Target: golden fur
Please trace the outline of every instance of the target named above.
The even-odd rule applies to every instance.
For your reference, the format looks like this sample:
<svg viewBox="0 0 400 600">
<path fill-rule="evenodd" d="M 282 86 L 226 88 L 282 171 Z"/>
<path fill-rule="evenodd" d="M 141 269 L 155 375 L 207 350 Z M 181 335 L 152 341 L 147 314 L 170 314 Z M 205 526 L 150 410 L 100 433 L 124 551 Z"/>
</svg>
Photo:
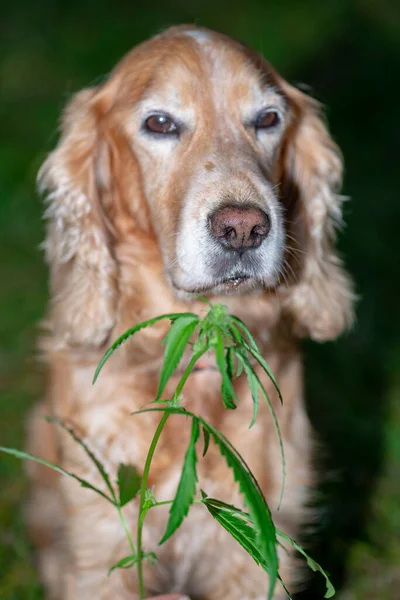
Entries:
<svg viewBox="0 0 400 600">
<path fill-rule="evenodd" d="M 241 452 L 259 480 L 277 525 L 295 538 L 306 516 L 305 506 L 315 479 L 311 464 L 313 440 L 303 401 L 303 378 L 298 339 L 305 336 L 320 341 L 336 338 L 352 320 L 352 285 L 335 251 L 335 225 L 341 221 L 341 157 L 322 120 L 317 103 L 284 81 L 261 56 L 223 35 L 187 26 L 173 28 L 133 49 L 119 64 L 104 84 L 77 93 L 64 111 L 61 140 L 44 164 L 39 175 L 41 189 L 47 192 L 48 234 L 45 247 L 51 275 L 50 335 L 43 342 L 49 369 L 48 394 L 30 417 L 28 449 L 101 486 L 91 463 L 69 437 L 38 417 L 52 413 L 73 424 L 115 479 L 118 463 L 129 462 L 141 469 L 159 417 L 153 414 L 131 417 L 131 413 L 155 397 L 163 350 L 160 344 L 168 325 L 163 322 L 136 335 L 113 356 L 94 387 L 91 383 L 95 367 L 109 343 L 135 323 L 163 313 L 189 310 L 204 313 L 204 306 L 186 292 L 205 290 L 213 301 L 221 301 L 247 323 L 275 374 L 285 401 L 281 408 L 270 382 L 260 373 L 274 403 L 283 436 L 287 465 L 287 481 L 281 510 L 277 511 L 281 474 L 279 450 L 267 407 L 261 406 L 256 425 L 249 431 L 253 403 L 243 376 L 235 383 L 240 403 L 236 411 L 225 411 L 220 398 L 220 377 L 214 368 L 194 372 L 184 389 L 184 405 L 215 423 Z M 136 570 L 119 570 L 107 577 L 107 569 L 129 551 L 115 510 L 100 497 L 41 466 L 29 466 L 33 486 L 27 513 L 31 531 L 39 550 L 40 571 L 50 600 L 137 599 Z M 156 547 L 167 522 L 167 507 L 150 510 L 144 532 L 144 548 L 158 553 L 157 566 L 144 568 L 148 594 L 182 592 L 202 600 L 265 598 L 266 576 L 225 532 L 196 504 L 177 533 L 161 548 Z M 269 207 L 274 232 L 284 231 L 282 241 L 270 242 L 268 253 L 279 267 L 269 273 L 269 258 L 264 259 L 265 279 L 238 286 L 237 293 L 222 282 L 214 287 L 203 258 L 214 250 L 203 240 L 208 211 L 216 209 L 225 197 Z M 169 421 L 154 458 L 150 481 L 158 501 L 174 497 L 188 433 L 181 417 Z M 213 448 L 199 464 L 200 485 L 210 495 L 237 504 L 241 502 L 232 477 Z M 139 126 L 148 107 L 161 110 L 166 102 L 188 124 L 180 140 L 154 140 L 142 132 Z M 266 101 L 275 104 L 283 116 L 280 130 L 259 139 L 239 120 Z M 292 590 L 301 578 L 291 553 L 280 553 L 280 573 Z M 134 533 L 137 514 L 137 502 L 126 505 L 125 515 Z M 173 391 L 178 375 L 170 381 L 167 392 Z M 277 587 L 275 598 L 285 597 Z"/>
</svg>

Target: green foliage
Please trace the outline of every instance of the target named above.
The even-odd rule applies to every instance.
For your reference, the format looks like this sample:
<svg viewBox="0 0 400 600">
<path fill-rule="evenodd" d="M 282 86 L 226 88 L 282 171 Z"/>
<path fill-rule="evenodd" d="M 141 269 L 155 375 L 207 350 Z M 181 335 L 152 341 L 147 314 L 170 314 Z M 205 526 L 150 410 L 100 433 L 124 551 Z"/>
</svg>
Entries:
<svg viewBox="0 0 400 600">
<path fill-rule="evenodd" d="M 127 569 L 131 568 L 137 564 L 138 560 L 138 554 L 132 554 L 134 555 L 129 555 L 125 557 L 120 560 L 109 569 L 108 573 L 109 575 L 118 568 Z M 153 567 L 157 561 L 157 556 L 152 552 L 148 552 L 142 554 L 142 559 L 148 560 Z"/>
<path fill-rule="evenodd" d="M 122 507 L 135 498 L 141 486 L 141 479 L 136 469 L 133 465 L 127 465 L 120 463 L 118 470 L 118 477 L 117 482 L 119 493 L 119 505 Z"/>
<path fill-rule="evenodd" d="M 93 452 L 79 435 L 75 431 L 73 428 L 60 419 L 52 417 L 46 417 L 47 421 L 56 425 L 60 427 L 66 431 L 78 445 L 80 445 L 92 462 L 96 468 L 104 482 L 110 493 L 112 499 L 112 503 L 117 504 L 117 500 L 115 494 L 112 484 L 103 464 L 98 459 Z"/>
<path fill-rule="evenodd" d="M 95 383 L 104 365 L 117 349 L 131 337 L 136 333 L 141 330 L 162 320 L 169 319 L 173 322 L 177 318 L 182 318 L 184 314 L 186 317 L 192 313 L 171 313 L 156 317 L 138 324 L 128 330 L 117 339 L 107 351 L 99 363 L 96 369 L 93 379 L 93 384 Z M 196 315 L 191 315 L 196 318 Z"/>
<path fill-rule="evenodd" d="M 109 575 L 115 570 L 120 568 L 125 569 L 127 569 L 133 567 L 137 562 L 137 556 L 135 555 L 130 555 L 123 558 L 116 563 L 110 568 L 108 573 Z"/>
<path fill-rule="evenodd" d="M 118 470 L 118 483 L 120 501 L 118 501 L 109 477 L 102 463 L 79 435 L 75 432 L 73 428 L 58 418 L 47 417 L 46 420 L 64 429 L 83 450 L 95 466 L 109 491 L 110 495 L 106 494 L 95 485 L 71 472 L 68 471 L 55 464 L 25 452 L 7 448 L 0 447 L 0 451 L 22 459 L 29 460 L 45 465 L 60 473 L 78 481 L 84 488 L 90 489 L 105 499 L 116 508 L 123 528 L 133 555 L 125 559 L 135 559 L 132 565 L 137 561 L 136 553 L 131 536 L 121 509 L 123 505 L 127 503 L 135 497 L 140 487 L 140 479 L 134 466 L 120 464 Z M 110 573 L 117 568 L 127 568 L 129 560 L 122 559 L 111 568 L 109 572 Z M 143 558 L 149 555 L 144 554 Z"/>
<path fill-rule="evenodd" d="M 164 342 L 166 346 L 164 357 L 163 365 L 160 376 L 159 385 L 156 397 L 156 400 L 160 399 L 166 385 L 169 379 L 179 365 L 188 342 L 199 322 L 199 316 L 189 313 L 185 313 L 173 320 L 167 335 L 166 336 Z"/>
<path fill-rule="evenodd" d="M 243 458 L 224 435 L 209 422 L 180 406 L 182 390 L 196 363 L 205 352 L 213 350 L 221 377 L 221 398 L 226 409 L 234 409 L 239 401 L 234 391 L 233 380 L 243 372 L 247 377 L 254 406 L 251 426 L 256 420 L 260 393 L 267 403 L 274 422 L 281 450 L 284 482 L 284 461 L 283 446 L 278 422 L 270 399 L 251 361 L 256 361 L 267 374 L 282 399 L 277 383 L 268 365 L 260 354 L 253 338 L 244 323 L 237 318 L 228 314 L 226 309 L 222 304 L 212 305 L 203 320 L 193 313 L 171 313 L 140 323 L 123 334 L 107 351 L 97 367 L 94 378 L 95 382 L 103 366 L 119 346 L 137 332 L 164 319 L 171 319 L 171 326 L 164 340 L 165 345 L 164 360 L 155 402 L 159 402 L 166 385 L 180 363 L 194 333 L 197 329 L 197 337 L 191 347 L 191 357 L 179 381 L 171 400 L 163 401 L 164 407 L 149 407 L 137 412 L 158 412 L 163 413 L 150 446 L 141 478 L 134 466 L 120 464 L 117 477 L 118 497 L 103 465 L 93 451 L 71 426 L 59 419 L 49 418 L 50 422 L 64 429 L 83 450 L 95 466 L 108 491 L 104 492 L 89 482 L 55 465 L 22 452 L 5 448 L 0 449 L 20 458 L 35 460 L 77 480 L 82 485 L 101 495 L 116 508 L 132 553 L 120 559 L 109 571 L 109 575 L 116 569 L 125 569 L 137 565 L 141 599 L 145 597 L 145 588 L 143 578 L 143 560 L 156 560 L 154 553 L 145 552 L 142 546 L 142 531 L 146 514 L 151 508 L 167 503 L 171 503 L 169 519 L 160 545 L 173 535 L 186 517 L 193 502 L 200 501 L 214 517 L 269 575 L 268 600 L 271 600 L 278 580 L 290 596 L 280 576 L 277 551 L 277 534 L 305 556 L 310 567 L 321 572 L 326 579 L 328 588 L 326 598 L 334 595 L 334 589 L 322 568 L 306 554 L 300 546 L 283 533 L 276 530 L 266 501 L 256 479 Z M 147 485 L 153 455 L 166 422 L 171 415 L 181 415 L 192 419 L 192 429 L 176 494 L 172 501 L 158 502 Z M 196 499 L 197 465 L 196 444 L 202 429 L 204 438 L 203 457 L 207 452 L 211 439 L 229 467 L 243 497 L 243 501 L 250 513 L 245 513 L 238 508 L 208 497 L 202 491 L 202 499 Z M 137 550 L 134 545 L 121 508 L 136 497 L 140 489 L 137 537 Z"/>
<path fill-rule="evenodd" d="M 241 366 L 244 370 L 247 377 L 250 390 L 252 396 L 253 404 L 253 416 L 249 426 L 250 429 L 255 424 L 258 412 L 259 406 L 259 391 L 257 378 L 256 378 L 252 368 L 249 365 L 247 361 L 243 360 L 239 354 L 241 360 L 240 362 Z"/>
<path fill-rule="evenodd" d="M 329 579 L 328 575 L 321 566 L 308 555 L 301 546 L 288 536 L 280 530 L 276 530 L 278 536 L 291 545 L 301 554 L 305 557 L 308 565 L 314 572 L 319 571 L 323 576 L 325 578 L 327 590 L 323 598 L 332 598 L 335 594 L 335 590 L 332 584 Z"/>
<path fill-rule="evenodd" d="M 241 362 L 241 364 L 247 376 L 254 404 L 254 409 L 252 422 L 249 424 L 252 426 L 256 418 L 258 407 L 258 395 L 257 390 L 261 393 L 267 404 L 271 414 L 276 432 L 279 444 L 281 456 L 282 476 L 282 481 L 280 499 L 281 500 L 284 491 L 285 475 L 285 467 L 286 465 L 282 438 L 277 418 L 270 399 L 267 393 L 251 363 L 248 356 L 248 347 L 246 343 L 244 348 L 237 345 L 234 348 L 234 352 Z M 264 365 L 259 361 L 258 361 L 267 373 L 268 375 L 269 367 L 267 371 Z M 256 358 L 253 354 L 260 356 L 258 350 L 256 354 L 254 351 L 250 353 Z M 276 386 L 275 380 L 273 380 L 274 385 Z M 279 396 L 281 399 L 281 395 L 279 391 Z"/>
<path fill-rule="evenodd" d="M 222 398 L 225 408 L 232 409 L 236 408 L 235 400 L 238 401 L 232 385 L 232 360 L 231 349 L 229 348 L 225 351 L 223 338 L 221 330 L 216 330 L 214 339 L 211 341 L 215 352 L 216 362 L 222 378 L 221 393 Z"/>
<path fill-rule="evenodd" d="M 185 456 L 183 468 L 175 497 L 170 510 L 170 514 L 165 533 L 159 543 L 162 544 L 176 531 L 181 524 L 185 516 L 187 516 L 190 506 L 193 502 L 196 490 L 197 476 L 196 470 L 197 458 L 195 445 L 199 437 L 199 424 L 197 419 L 193 419 L 192 424 L 192 430 L 188 448 Z"/>
<path fill-rule="evenodd" d="M 74 479 L 79 482 L 81 486 L 92 490 L 103 497 L 110 503 L 114 504 L 113 499 L 108 496 L 98 488 L 87 481 L 81 478 L 75 474 L 66 470 L 55 464 L 35 456 L 31 455 L 30 453 L 17 450 L 12 448 L 0 447 L 0 452 L 5 453 L 24 460 L 30 460 L 48 467 L 62 474 Z"/>
<path fill-rule="evenodd" d="M 268 566 L 256 543 L 256 531 L 253 524 L 250 520 L 250 516 L 234 506 L 209 497 L 202 491 L 202 501 L 210 513 L 219 523 L 248 553 L 254 559 L 256 563 L 262 566 L 267 573 L 268 571 Z"/>
<path fill-rule="evenodd" d="M 276 548 L 276 540 L 275 529 L 269 509 L 257 481 L 242 457 L 221 432 L 202 418 L 182 408 L 174 407 L 166 407 L 164 408 L 149 408 L 139 412 L 161 412 L 189 417 L 200 424 L 213 440 L 230 468 L 244 498 L 244 502 L 248 508 L 257 532 L 256 541 L 257 546 L 267 568 L 269 576 L 269 591 L 268 598 L 272 598 L 278 571 L 278 560 Z M 189 466 L 193 470 L 186 474 L 186 479 L 191 482 L 196 481 L 195 464 L 193 460 Z M 175 515 L 176 520 L 182 521 L 187 512 Z"/>
<path fill-rule="evenodd" d="M 220 452 L 225 458 L 228 465 L 232 470 L 234 477 L 244 498 L 245 503 L 248 507 L 257 531 L 256 543 L 266 563 L 269 576 L 269 589 L 268 598 L 272 598 L 275 586 L 278 569 L 278 560 L 276 548 L 276 540 L 275 529 L 269 509 L 261 490 L 255 478 L 241 456 L 221 432 L 200 418 L 201 423 L 208 431 L 219 448 Z"/>
<path fill-rule="evenodd" d="M 282 397 L 275 378 L 268 365 L 259 352 L 256 343 L 246 325 L 239 318 L 228 314 L 225 306 L 221 304 L 212 305 L 208 303 L 211 309 L 201 321 L 194 313 L 176 313 L 163 315 L 139 324 L 125 332 L 105 353 L 96 370 L 93 383 L 97 380 L 102 368 L 118 347 L 138 331 L 163 319 L 169 319 L 173 322 L 165 339 L 166 347 L 156 400 L 159 400 L 168 380 L 178 365 L 183 355 L 187 343 L 198 326 L 198 336 L 193 346 L 192 358 L 198 358 L 208 350 L 214 350 L 218 368 L 221 374 L 221 395 L 225 408 L 235 409 L 237 399 L 232 382 L 234 375 L 234 355 L 238 362 L 237 377 L 244 368 L 248 378 L 254 404 L 254 413 L 250 427 L 254 424 L 258 408 L 258 395 L 256 391 L 257 386 L 267 403 L 273 419 L 280 447 L 282 464 L 282 494 L 284 485 L 285 473 L 285 462 L 283 445 L 280 430 L 273 406 L 268 395 L 250 361 L 249 354 L 264 370 L 272 382 L 281 401 Z M 175 395 L 175 400 L 182 390 L 178 385 Z M 193 368 L 190 363 L 189 375 Z M 184 377 L 183 384 L 187 381 Z"/>
<path fill-rule="evenodd" d="M 203 430 L 204 443 L 202 456 L 204 457 L 207 453 L 209 447 L 210 439 L 210 435 L 208 431 L 204 427 Z"/>
<path fill-rule="evenodd" d="M 202 501 L 210 513 L 236 540 L 252 557 L 256 563 L 260 565 L 268 572 L 268 566 L 264 558 L 260 552 L 256 541 L 257 535 L 256 530 L 249 514 L 234 506 L 209 497 L 202 490 Z M 314 571 L 318 571 L 324 576 L 326 583 L 326 592 L 323 598 L 330 598 L 336 593 L 326 573 L 319 564 L 315 561 L 291 538 L 276 528 L 277 536 L 292 546 L 305 557 L 310 568 Z M 283 583 L 280 578 L 278 579 Z"/>
</svg>

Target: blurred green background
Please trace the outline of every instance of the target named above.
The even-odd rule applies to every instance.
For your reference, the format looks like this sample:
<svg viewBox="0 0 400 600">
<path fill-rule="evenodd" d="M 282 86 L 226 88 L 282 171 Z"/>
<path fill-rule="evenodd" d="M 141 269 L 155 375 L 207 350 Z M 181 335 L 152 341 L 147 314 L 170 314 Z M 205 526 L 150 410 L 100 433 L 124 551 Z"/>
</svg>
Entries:
<svg viewBox="0 0 400 600">
<path fill-rule="evenodd" d="M 331 128 L 346 157 L 345 193 L 353 198 L 344 206 L 347 225 L 339 240 L 360 294 L 355 330 L 335 344 L 306 344 L 306 381 L 310 416 L 326 448 L 318 464 L 325 476 L 315 500 L 320 504 L 320 527 L 305 542 L 333 577 L 343 600 L 394 600 L 400 597 L 400 376 L 396 367 L 400 359 L 398 270 L 400 209 L 397 191 L 399 171 L 400 3 L 387 0 L 332 1 L 312 0 L 273 0 L 222 3 L 215 0 L 157 0 L 136 6 L 134 2 L 15 0 L 0 7 L 0 444 L 23 447 L 25 415 L 44 388 L 44 370 L 35 359 L 35 342 L 47 299 L 47 272 L 38 246 L 43 238 L 42 205 L 35 192 L 35 177 L 41 161 L 57 140 L 57 120 L 63 105 L 72 92 L 101 80 L 130 47 L 170 25 L 186 22 L 214 28 L 238 38 L 260 50 L 290 82 L 308 84 L 315 97 L 326 103 Z M 43 595 L 34 572 L 32 553 L 25 536 L 20 510 L 27 488 L 21 463 L 0 455 L 0 599 L 5 600 L 41 599 Z M 317 577 L 298 599 L 322 598 Z"/>
</svg>

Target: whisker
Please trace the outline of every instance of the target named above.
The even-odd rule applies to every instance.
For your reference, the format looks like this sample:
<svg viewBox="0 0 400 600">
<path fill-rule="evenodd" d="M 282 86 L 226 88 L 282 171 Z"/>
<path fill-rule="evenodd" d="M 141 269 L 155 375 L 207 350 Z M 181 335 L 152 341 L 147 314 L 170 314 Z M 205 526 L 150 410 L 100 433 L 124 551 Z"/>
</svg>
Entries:
<svg viewBox="0 0 400 600">
<path fill-rule="evenodd" d="M 296 243 L 297 244 L 299 243 L 298 239 L 291 235 L 290 233 L 286 232 L 285 235 L 286 238 Z"/>
<path fill-rule="evenodd" d="M 296 264 L 301 267 L 302 265 L 302 261 L 301 261 L 299 256 L 295 249 L 293 249 L 289 247 L 288 247 L 285 249 L 288 255 L 296 261 Z"/>
<path fill-rule="evenodd" d="M 296 280 L 296 276 L 294 271 L 291 265 L 287 262 L 286 261 L 285 266 L 286 268 L 290 270 L 290 273 L 293 279 Z"/>
</svg>

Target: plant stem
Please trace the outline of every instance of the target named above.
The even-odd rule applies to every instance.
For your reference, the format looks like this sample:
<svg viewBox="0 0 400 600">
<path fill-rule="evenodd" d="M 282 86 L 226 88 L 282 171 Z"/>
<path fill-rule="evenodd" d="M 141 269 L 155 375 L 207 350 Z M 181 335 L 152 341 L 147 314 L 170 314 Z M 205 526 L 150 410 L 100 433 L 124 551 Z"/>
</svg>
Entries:
<svg viewBox="0 0 400 600">
<path fill-rule="evenodd" d="M 128 527 L 127 523 L 123 514 L 121 506 L 120 507 L 117 503 L 116 505 L 117 511 L 127 539 L 128 541 L 132 556 L 136 556 L 136 551 L 131 534 Z"/>
<path fill-rule="evenodd" d="M 173 502 L 173 500 L 165 500 L 167 501 L 156 502 L 152 504 L 150 508 L 151 508 L 164 505 L 172 504 Z"/>
<path fill-rule="evenodd" d="M 152 460 L 157 444 L 163 429 L 170 415 L 166 412 L 161 419 L 154 435 L 147 455 L 141 482 L 138 525 L 137 536 L 137 560 L 138 578 L 140 598 L 144 600 L 145 596 L 145 591 L 143 577 L 143 560 L 142 535 L 144 519 L 147 512 L 144 509 L 145 498 L 149 473 Z M 207 348 L 204 347 L 193 355 L 180 380 L 174 394 L 174 398 L 178 398 L 186 382 L 198 359 L 206 352 Z"/>
<path fill-rule="evenodd" d="M 162 417 L 157 428 L 150 446 L 147 456 L 142 478 L 139 509 L 139 517 L 137 535 L 137 564 L 138 572 L 139 590 L 141 599 L 145 599 L 145 591 L 144 587 L 142 561 L 143 557 L 142 542 L 142 533 L 144 517 L 143 510 L 149 472 L 152 460 L 157 443 L 170 414 L 165 413 Z"/>
<path fill-rule="evenodd" d="M 172 498 L 171 500 L 169 500 L 158 502 L 153 503 L 149 508 L 151 508 L 164 505 L 172 504 L 174 501 Z M 193 501 L 193 503 L 204 503 L 204 502 L 202 498 L 194 498 Z"/>
</svg>

